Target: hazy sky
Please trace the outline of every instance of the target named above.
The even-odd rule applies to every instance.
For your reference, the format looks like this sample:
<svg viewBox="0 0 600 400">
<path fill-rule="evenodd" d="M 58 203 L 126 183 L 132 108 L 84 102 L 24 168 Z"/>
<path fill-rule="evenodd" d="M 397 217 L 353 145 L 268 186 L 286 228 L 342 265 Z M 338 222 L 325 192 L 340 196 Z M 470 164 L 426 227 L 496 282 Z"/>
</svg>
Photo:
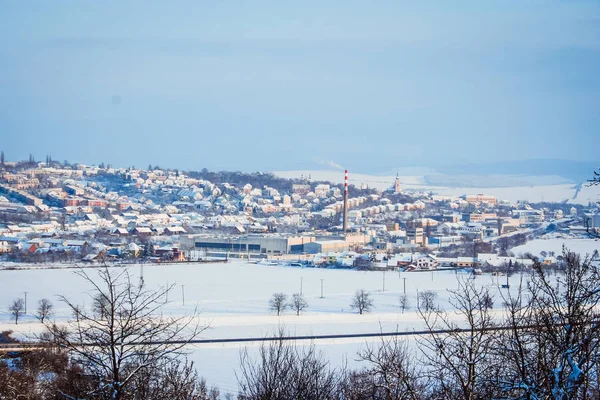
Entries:
<svg viewBox="0 0 600 400">
<path fill-rule="evenodd" d="M 48 153 L 59 160 L 144 166 L 151 164 L 188 169 L 274 170 L 313 167 L 331 162 L 365 173 L 405 165 L 431 165 L 539 158 L 597 160 L 600 119 L 600 1 L 399 1 L 306 0 L 240 1 L 229 0 L 157 1 L 46 1 L 5 1 L 0 7 L 0 146 L 9 160 L 26 158 L 31 151 L 40 160 Z"/>
</svg>

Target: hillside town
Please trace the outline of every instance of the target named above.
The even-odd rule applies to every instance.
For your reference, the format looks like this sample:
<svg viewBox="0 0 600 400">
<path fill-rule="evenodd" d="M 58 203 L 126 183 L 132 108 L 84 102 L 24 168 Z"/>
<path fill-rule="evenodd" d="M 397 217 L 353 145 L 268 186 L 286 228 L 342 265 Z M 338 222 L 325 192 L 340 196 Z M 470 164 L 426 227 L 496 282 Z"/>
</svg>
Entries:
<svg viewBox="0 0 600 400">
<path fill-rule="evenodd" d="M 243 257 L 253 262 L 346 268 L 402 268 L 406 270 L 426 270 L 444 267 L 467 267 L 496 266 L 527 261 L 510 252 L 511 248 L 543 234 L 584 235 L 598 231 L 600 216 L 595 207 L 585 208 L 579 205 L 548 203 L 541 204 L 513 203 L 484 194 L 470 193 L 454 197 L 403 189 L 398 176 L 386 191 L 378 191 L 365 186 L 350 186 L 346 201 L 342 173 L 338 183 L 312 181 L 310 175 L 294 180 L 277 178 L 270 174 L 187 172 L 150 166 L 146 169 L 120 168 L 102 164 L 95 166 L 53 161 L 49 155 L 44 162 L 29 161 L 7 162 L 3 156 L 0 165 L 0 262 L 13 268 L 21 263 L 114 263 L 211 261 Z M 551 253 L 543 262 L 553 264 L 556 260 Z"/>
</svg>

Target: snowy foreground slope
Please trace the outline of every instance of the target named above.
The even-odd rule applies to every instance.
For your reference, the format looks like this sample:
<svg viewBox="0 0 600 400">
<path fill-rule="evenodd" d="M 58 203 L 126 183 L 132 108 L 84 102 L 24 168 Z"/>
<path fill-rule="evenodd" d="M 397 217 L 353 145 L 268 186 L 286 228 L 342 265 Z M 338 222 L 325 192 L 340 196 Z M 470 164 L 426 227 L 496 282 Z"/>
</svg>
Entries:
<svg viewBox="0 0 600 400">
<path fill-rule="evenodd" d="M 410 331 L 422 328 L 422 323 L 414 311 L 417 291 L 434 290 L 438 293 L 437 304 L 450 311 L 448 289 L 457 288 L 458 280 L 470 277 L 467 273 L 448 271 L 400 273 L 396 272 L 363 272 L 348 270 L 310 269 L 256 265 L 238 261 L 225 264 L 149 265 L 143 267 L 144 281 L 148 288 L 156 288 L 161 285 L 176 284 L 165 307 L 165 312 L 178 315 L 190 313 L 197 307 L 201 314 L 201 322 L 210 327 L 202 334 L 202 338 L 240 338 L 269 336 L 283 326 L 290 334 L 302 335 L 319 334 L 372 333 L 382 331 Z M 0 330 L 13 329 L 23 338 L 42 330 L 41 324 L 31 315 L 39 299 L 46 297 L 54 302 L 56 309 L 55 319 L 59 322 L 69 318 L 69 311 L 56 300 L 56 294 L 62 294 L 80 304 L 90 304 L 89 287 L 69 269 L 39 269 L 35 270 L 0 270 Z M 218 386 L 224 391 L 236 391 L 236 380 L 234 372 L 238 365 L 239 350 L 247 346 L 252 353 L 257 350 L 258 343 L 190 345 L 190 358 L 196 361 L 199 372 L 211 384 Z M 314 343 L 336 367 L 346 362 L 351 368 L 356 366 L 356 353 L 368 341 L 372 342 L 378 339 L 321 339 Z M 273 293 L 282 292 L 290 295 L 301 290 L 309 303 L 309 309 L 298 317 L 289 310 L 280 318 L 268 311 L 268 300 Z M 542 250 L 559 252 L 563 242 L 575 251 L 590 252 L 600 247 L 600 242 L 592 240 L 576 240 L 553 239 L 532 241 L 514 253 L 530 251 L 535 254 Z M 349 307 L 352 295 L 358 288 L 371 291 L 375 307 L 372 313 L 359 315 Z M 6 308 L 13 299 L 24 296 L 27 291 L 28 314 L 18 326 L 13 324 Z M 499 284 L 506 280 L 484 275 L 475 278 L 476 284 L 488 287 L 495 296 L 495 313 L 502 314 Z M 410 297 L 411 309 L 402 314 L 399 308 L 399 296 L 404 292 L 404 278 L 406 278 L 406 294 Z M 129 267 L 133 282 L 138 283 L 141 267 Z M 514 289 L 520 277 L 514 276 L 509 279 Z M 97 270 L 89 268 L 88 272 L 94 277 Z M 322 279 L 324 297 L 320 299 Z"/>
</svg>

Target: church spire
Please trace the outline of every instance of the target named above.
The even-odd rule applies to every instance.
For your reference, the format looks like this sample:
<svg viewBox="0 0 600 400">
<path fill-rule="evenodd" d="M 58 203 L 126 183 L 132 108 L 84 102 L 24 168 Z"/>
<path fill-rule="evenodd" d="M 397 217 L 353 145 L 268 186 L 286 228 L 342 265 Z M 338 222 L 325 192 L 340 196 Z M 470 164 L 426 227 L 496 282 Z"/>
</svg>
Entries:
<svg viewBox="0 0 600 400">
<path fill-rule="evenodd" d="M 401 191 L 399 176 L 398 172 L 397 172 L 395 181 L 394 186 L 394 192 L 396 193 L 400 193 Z"/>
</svg>

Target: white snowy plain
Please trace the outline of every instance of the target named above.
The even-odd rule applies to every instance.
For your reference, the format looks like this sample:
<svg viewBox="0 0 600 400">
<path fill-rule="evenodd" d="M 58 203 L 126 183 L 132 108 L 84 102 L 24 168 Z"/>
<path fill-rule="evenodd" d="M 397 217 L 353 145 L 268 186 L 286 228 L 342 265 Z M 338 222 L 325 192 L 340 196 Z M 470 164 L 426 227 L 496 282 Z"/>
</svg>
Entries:
<svg viewBox="0 0 600 400">
<path fill-rule="evenodd" d="M 555 256 L 562 254 L 563 245 L 566 250 L 579 254 L 583 257 L 587 254 L 591 256 L 595 251 L 600 251 L 600 240 L 596 239 L 582 238 L 577 239 L 573 238 L 565 239 L 549 235 L 544 237 L 530 241 L 523 245 L 512 248 L 511 251 L 518 257 L 527 253 L 530 253 L 535 256 L 540 256 L 541 251 L 550 252 L 554 252 Z"/>
<path fill-rule="evenodd" d="M 168 314 L 183 315 L 191 313 L 197 308 L 203 325 L 209 326 L 201 335 L 201 339 L 262 337 L 274 335 L 281 326 L 291 335 L 367 333 L 420 330 L 424 326 L 415 311 L 417 291 L 432 290 L 437 292 L 437 304 L 450 311 L 448 290 L 456 289 L 459 279 L 468 277 L 467 273 L 455 271 L 413 272 L 409 273 L 389 272 L 364 272 L 345 270 L 267 266 L 235 261 L 224 264 L 144 265 L 143 272 L 145 285 L 150 289 L 170 284 L 175 284 L 163 311 Z M 66 321 L 70 316 L 69 309 L 55 299 L 58 293 L 81 305 L 90 304 L 90 287 L 70 269 L 0 270 L 0 330 L 13 330 L 18 338 L 31 338 L 44 329 L 33 315 L 39 298 L 49 298 L 56 305 L 54 318 L 57 322 Z M 237 393 L 237 382 L 235 372 L 238 368 L 240 350 L 247 346 L 251 354 L 256 354 L 260 343 L 201 344 L 188 346 L 189 358 L 195 362 L 200 375 L 223 392 Z M 357 338 L 317 340 L 313 343 L 335 367 L 347 363 L 349 367 L 357 367 L 356 354 L 366 344 L 380 339 Z M 297 316 L 289 309 L 280 318 L 268 310 L 268 300 L 273 293 L 282 292 L 289 296 L 301 290 L 309 305 L 306 311 Z M 538 247 L 537 241 L 532 241 L 521 250 L 516 251 L 552 250 L 559 254 L 563 243 L 574 251 L 591 252 L 599 247 L 599 241 L 572 239 L 551 239 L 543 242 L 544 246 Z M 374 301 L 374 310 L 361 316 L 349 306 L 352 296 L 360 288 L 370 292 Z M 475 278 L 477 285 L 489 287 L 495 298 L 495 312 L 502 313 L 499 284 L 505 283 L 505 279 L 483 275 Z M 27 313 L 16 326 L 7 309 L 13 299 L 23 297 L 27 291 Z M 403 313 L 399 307 L 399 298 L 404 291 L 404 277 L 411 308 Z M 129 267 L 133 282 L 138 282 L 141 266 Z M 510 280 L 512 291 L 518 282 L 520 276 L 512 276 Z M 97 270 L 90 268 L 86 272 L 97 277 Z M 323 283 L 323 298 L 321 298 L 321 279 Z"/>
</svg>

